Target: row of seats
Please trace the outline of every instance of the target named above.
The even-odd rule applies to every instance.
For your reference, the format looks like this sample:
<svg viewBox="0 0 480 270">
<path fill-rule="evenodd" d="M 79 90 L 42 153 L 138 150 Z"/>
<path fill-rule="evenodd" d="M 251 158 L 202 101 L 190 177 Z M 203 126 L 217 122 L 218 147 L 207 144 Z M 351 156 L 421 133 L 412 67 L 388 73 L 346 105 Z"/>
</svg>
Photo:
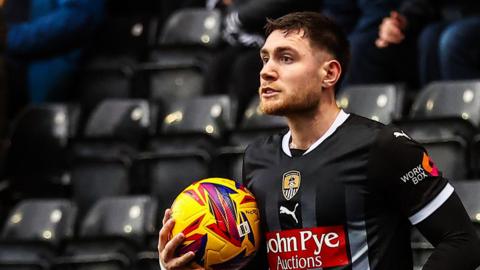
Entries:
<svg viewBox="0 0 480 270">
<path fill-rule="evenodd" d="M 101 199 L 92 206 L 84 217 L 79 217 L 76 205 L 71 201 L 63 199 L 33 199 L 21 201 L 10 213 L 3 225 L 0 240 L 0 268 L 7 266 L 11 269 L 86 269 L 144 269 L 156 269 L 158 265 L 158 256 L 156 252 L 156 247 L 160 220 L 163 216 L 163 211 L 159 211 L 156 200 L 148 196 L 122 196 Z M 478 197 L 480 190 L 480 179 L 475 181 L 458 181 L 453 184 L 467 210 L 472 222 L 478 227 L 480 211 L 480 201 Z M 418 231 L 413 230 L 411 237 L 415 266 L 420 267 L 431 252 L 433 248 Z"/>
<path fill-rule="evenodd" d="M 106 198 L 99 201 L 92 207 L 84 218 L 78 218 L 76 204 L 66 199 L 34 199 L 21 201 L 10 213 L 8 219 L 4 222 L 0 240 L 0 269 L 6 269 L 158 269 L 158 259 L 151 260 L 141 254 L 154 254 L 158 233 L 157 218 L 158 214 L 155 199 L 147 196 L 125 196 Z M 151 268 L 145 267 L 152 264 Z"/>
<path fill-rule="evenodd" d="M 235 105 L 227 96 L 202 96 L 197 98 L 176 101 L 164 109 L 146 100 L 105 100 L 82 122 L 81 111 L 78 106 L 63 104 L 47 104 L 31 107 L 19 116 L 12 129 L 7 156 L 7 180 L 1 183 L 9 183 L 14 200 L 32 196 L 60 196 L 73 198 L 83 214 L 98 198 L 116 195 L 134 194 L 148 194 L 158 198 L 162 208 L 184 187 L 193 181 L 210 176 L 220 176 L 241 180 L 243 150 L 253 139 L 286 129 L 285 118 L 263 115 L 258 108 L 258 99 L 254 100 L 244 113 L 243 121 L 238 125 L 234 125 Z M 410 136 L 424 144 L 439 168 L 452 180 L 474 178 L 480 175 L 480 147 L 478 131 L 478 107 L 470 105 L 478 102 L 479 82 L 446 82 L 432 84 L 419 94 L 412 107 L 409 117 L 395 118 L 404 114 L 398 110 L 402 93 L 402 88 L 394 85 L 381 85 L 359 86 L 344 89 L 339 94 L 338 103 L 348 111 L 387 123 L 393 122 L 405 129 Z M 448 104 L 448 109 L 443 110 L 444 104 Z"/>
<path fill-rule="evenodd" d="M 160 18 L 133 17 L 129 18 L 112 18 L 108 20 L 104 30 L 101 34 L 93 52 L 80 74 L 76 90 L 78 98 L 85 107 L 91 109 L 105 98 L 127 98 L 140 97 L 167 102 L 175 99 L 201 95 L 204 91 L 204 78 L 215 51 L 222 46 L 221 33 L 221 14 L 219 10 L 208 10 L 200 8 L 192 8 L 178 10 L 168 18 L 166 23 L 161 27 Z M 113 47 L 111 43 L 119 45 Z"/>
</svg>

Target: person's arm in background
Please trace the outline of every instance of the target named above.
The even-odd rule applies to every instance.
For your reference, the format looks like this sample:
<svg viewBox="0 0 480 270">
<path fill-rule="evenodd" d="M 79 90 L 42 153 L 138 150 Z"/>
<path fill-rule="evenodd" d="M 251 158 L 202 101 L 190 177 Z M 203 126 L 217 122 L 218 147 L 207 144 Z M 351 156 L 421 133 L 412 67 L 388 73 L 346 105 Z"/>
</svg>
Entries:
<svg viewBox="0 0 480 270">
<path fill-rule="evenodd" d="M 58 0 L 58 8 L 49 14 L 32 20 L 28 22 L 8 25 L 7 24 L 6 35 L 0 42 L 6 53 L 13 55 L 22 57 L 41 56 L 48 56 L 53 53 L 56 54 L 63 51 L 67 51 L 73 48 L 80 47 L 91 38 L 103 18 L 105 1 L 103 0 Z M 0 20 L 4 21 L 3 15 Z"/>
<path fill-rule="evenodd" d="M 439 1 L 433 0 L 410 0 L 404 2 L 398 11 L 392 11 L 389 17 L 384 18 L 384 19 L 379 27 L 379 36 L 376 42 L 376 47 L 383 48 L 393 44 L 399 44 L 404 40 L 405 36 L 411 33 L 417 33 L 426 24 L 430 21 L 434 20 L 438 16 Z"/>
<path fill-rule="evenodd" d="M 249 1 L 243 5 L 239 6 L 236 12 L 238 12 L 238 17 L 242 25 L 242 28 L 250 32 L 261 30 L 262 32 L 267 18 L 276 18 L 291 12 L 302 10 L 311 9 L 316 6 L 312 6 L 312 2 L 316 2 L 309 0 L 264 0 L 260 1 L 256 0 L 257 1 Z"/>
<path fill-rule="evenodd" d="M 240 5 L 231 4 L 228 13 L 225 17 L 223 36 L 226 41 L 232 45 L 239 43 L 240 44 L 249 46 L 254 45 L 260 46 L 263 42 L 263 27 L 266 22 L 266 18 L 276 18 L 291 12 L 299 10 L 313 10 L 320 5 L 314 1 L 308 0 L 256 0 L 254 1 L 248 1 Z"/>
</svg>

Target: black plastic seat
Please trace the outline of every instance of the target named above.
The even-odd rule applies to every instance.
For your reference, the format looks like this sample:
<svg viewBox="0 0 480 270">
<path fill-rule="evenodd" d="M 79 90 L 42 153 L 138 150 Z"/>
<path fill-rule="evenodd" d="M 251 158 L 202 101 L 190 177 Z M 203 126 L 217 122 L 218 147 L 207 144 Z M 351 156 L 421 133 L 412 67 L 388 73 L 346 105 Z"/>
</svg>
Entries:
<svg viewBox="0 0 480 270">
<path fill-rule="evenodd" d="M 49 269 L 54 259 L 58 254 L 61 247 L 65 242 L 73 237 L 76 214 L 76 208 L 74 204 L 67 200 L 54 200 L 52 199 L 46 200 L 33 199 L 20 202 L 11 212 L 3 228 L 0 243 L 0 269 Z"/>
<path fill-rule="evenodd" d="M 471 142 L 471 163 L 473 171 L 473 177 L 475 178 L 479 178 L 480 176 L 480 134 L 476 134 L 473 138 Z"/>
<path fill-rule="evenodd" d="M 403 126 L 408 128 L 409 125 L 415 125 L 415 129 L 422 133 L 427 134 L 439 133 L 443 139 L 454 136 L 459 136 L 470 142 L 480 122 L 480 110 L 477 109 L 480 104 L 480 81 L 440 81 L 431 83 L 422 89 L 414 101 L 408 119 L 404 119 L 399 123 Z M 422 125 L 426 127 L 421 128 Z"/>
<path fill-rule="evenodd" d="M 166 103 L 179 99 L 191 97 L 200 95 L 204 93 L 204 76 L 217 48 L 220 46 L 221 38 L 221 13 L 217 10 L 208 10 L 201 8 L 179 9 L 171 15 L 167 20 L 164 26 L 159 32 L 158 37 L 150 54 L 147 62 L 138 67 L 139 72 L 138 81 L 140 89 L 147 89 L 147 96 L 152 99 Z"/>
<path fill-rule="evenodd" d="M 480 202 L 479 198 L 480 192 L 480 179 L 472 179 L 470 180 L 464 180 L 460 181 L 452 182 L 456 192 L 457 193 L 466 209 L 471 221 L 475 223 L 477 226 L 480 225 Z"/>
<path fill-rule="evenodd" d="M 176 151 L 190 148 L 200 148 L 210 152 L 224 141 L 227 133 L 233 129 L 236 110 L 236 106 L 227 95 L 217 95 L 215 96 L 205 96 L 183 100 L 178 100 L 172 103 L 168 108 L 162 123 L 158 124 L 159 128 L 158 135 L 156 135 L 155 142 L 152 146 L 156 152 L 160 151 L 164 152 L 174 150 Z"/>
<path fill-rule="evenodd" d="M 469 121 L 474 125 L 478 127 L 480 123 L 480 110 L 478 109 L 480 106 L 480 81 L 440 81 L 431 83 L 424 88 L 415 99 L 414 103 L 411 110 L 411 118 L 420 119 L 447 118 L 451 117 L 464 119 Z"/>
<path fill-rule="evenodd" d="M 143 97 L 135 90 L 135 76 L 138 64 L 146 59 L 149 51 L 156 38 L 156 33 L 158 30 L 158 19 L 149 16 L 131 13 L 120 15 L 108 15 L 99 31 L 94 43 L 94 48 L 90 50 L 86 57 L 85 63 L 80 70 L 76 89 L 78 100 L 80 100 L 85 111 L 89 112 L 98 104 L 105 99 L 118 98 L 126 98 Z M 128 3 L 118 4 L 121 6 Z"/>
<path fill-rule="evenodd" d="M 132 97 L 133 86 L 134 82 L 135 71 L 138 61 L 127 56 L 109 56 L 99 55 L 90 60 L 81 70 L 77 86 L 77 91 L 79 94 L 79 99 L 87 115 L 90 114 L 93 109 L 104 100 L 116 98 L 120 98 L 127 99 Z"/>
<path fill-rule="evenodd" d="M 159 124 L 159 129 L 157 134 L 151 138 L 146 151 L 136 159 L 137 168 L 144 172 L 144 176 L 139 178 L 148 179 L 142 186 L 146 186 L 149 193 L 157 197 L 159 201 L 159 208 L 163 209 L 169 207 L 174 198 L 180 191 L 191 183 L 211 175 L 210 162 L 218 147 L 223 142 L 225 135 L 233 126 L 234 110 L 230 100 L 227 96 L 206 96 L 176 101 L 168 107 L 166 115 L 163 119 L 163 123 Z"/>
<path fill-rule="evenodd" d="M 202 153 L 201 149 L 196 151 L 172 153 L 146 153 L 138 157 L 135 161 L 135 183 L 142 186 L 137 188 L 139 193 L 146 193 L 157 199 L 158 205 L 159 213 L 163 213 L 166 208 L 170 208 L 173 201 L 182 190 L 192 183 L 210 176 L 210 161 L 208 153 Z"/>
<path fill-rule="evenodd" d="M 80 108 L 75 105 L 56 103 L 58 104 L 50 104 L 32 105 L 26 108 L 23 112 L 19 114 L 14 123 L 10 136 L 10 145 L 7 156 L 7 175 L 11 180 L 13 190 L 18 191 L 25 196 L 52 196 L 56 195 L 60 196 L 65 195 L 66 189 L 69 183 L 69 145 L 72 139 L 76 136 L 79 122 L 80 112 Z"/>
<path fill-rule="evenodd" d="M 393 84 L 372 84 L 370 85 L 359 85 L 349 86 L 341 90 L 341 91 L 337 97 L 337 103 L 345 110 L 383 123 L 388 124 L 394 120 L 402 117 L 403 112 L 405 105 L 405 92 L 402 86 Z"/>
<path fill-rule="evenodd" d="M 88 120 L 81 139 L 77 140 L 72 147 L 72 177 L 73 197 L 79 205 L 82 215 L 97 200 L 103 197 L 125 195 L 130 192 L 130 168 L 134 158 L 137 154 L 148 134 L 151 127 L 151 115 L 149 103 L 144 100 L 133 99 L 129 100 L 114 99 L 102 102 L 91 115 Z"/>
<path fill-rule="evenodd" d="M 147 196 L 125 196 L 121 197 L 115 197 L 105 198 L 97 202 L 87 214 L 80 226 L 77 239 L 69 243 L 64 250 L 63 254 L 56 259 L 54 269 L 131 269 L 138 251 L 143 249 L 149 236 L 156 234 L 155 227 L 155 222 L 157 209 L 155 200 Z"/>
</svg>

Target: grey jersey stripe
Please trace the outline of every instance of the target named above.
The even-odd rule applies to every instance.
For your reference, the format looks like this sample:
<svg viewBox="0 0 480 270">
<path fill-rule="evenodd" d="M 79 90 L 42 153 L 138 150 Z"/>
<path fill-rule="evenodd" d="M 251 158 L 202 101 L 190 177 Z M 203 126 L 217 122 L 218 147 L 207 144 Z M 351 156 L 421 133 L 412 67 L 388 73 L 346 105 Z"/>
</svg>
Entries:
<svg viewBox="0 0 480 270">
<path fill-rule="evenodd" d="M 346 200 L 351 200 L 354 202 L 346 202 L 347 231 L 348 233 L 349 245 L 352 263 L 352 270 L 370 270 L 370 265 L 368 255 L 368 247 L 366 227 L 364 214 L 364 199 L 358 192 L 358 187 L 350 187 L 346 186 Z M 362 212 L 361 216 L 358 215 Z"/>
</svg>

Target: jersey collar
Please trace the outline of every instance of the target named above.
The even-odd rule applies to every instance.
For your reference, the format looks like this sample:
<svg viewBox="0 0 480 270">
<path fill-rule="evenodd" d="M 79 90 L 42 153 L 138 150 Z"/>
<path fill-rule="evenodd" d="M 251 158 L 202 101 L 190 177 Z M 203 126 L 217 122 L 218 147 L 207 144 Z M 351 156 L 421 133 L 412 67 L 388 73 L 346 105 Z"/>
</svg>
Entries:
<svg viewBox="0 0 480 270">
<path fill-rule="evenodd" d="M 335 120 L 326 132 L 314 143 L 302 154 L 305 155 L 312 151 L 314 149 L 335 132 L 337 128 L 345 122 L 350 115 L 350 114 L 346 113 L 342 110 L 341 109 Z M 292 156 L 289 145 L 291 137 L 291 132 L 290 130 L 283 136 L 282 143 L 282 149 L 285 154 L 290 157 L 292 157 Z"/>
</svg>

